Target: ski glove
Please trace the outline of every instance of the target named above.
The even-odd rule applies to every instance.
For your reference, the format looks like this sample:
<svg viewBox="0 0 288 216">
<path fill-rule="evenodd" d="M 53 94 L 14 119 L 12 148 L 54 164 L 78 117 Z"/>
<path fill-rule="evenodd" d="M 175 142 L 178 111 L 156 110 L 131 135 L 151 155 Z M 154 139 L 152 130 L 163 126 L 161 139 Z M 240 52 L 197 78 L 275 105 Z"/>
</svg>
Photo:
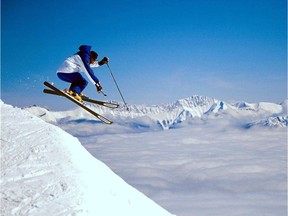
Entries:
<svg viewBox="0 0 288 216">
<path fill-rule="evenodd" d="M 99 82 L 95 84 L 97 91 L 97 92 L 101 92 L 102 91 L 102 87 Z"/>
<path fill-rule="evenodd" d="M 109 58 L 107 57 L 105 57 L 100 61 L 98 63 L 100 66 L 108 63 L 109 62 Z"/>
</svg>

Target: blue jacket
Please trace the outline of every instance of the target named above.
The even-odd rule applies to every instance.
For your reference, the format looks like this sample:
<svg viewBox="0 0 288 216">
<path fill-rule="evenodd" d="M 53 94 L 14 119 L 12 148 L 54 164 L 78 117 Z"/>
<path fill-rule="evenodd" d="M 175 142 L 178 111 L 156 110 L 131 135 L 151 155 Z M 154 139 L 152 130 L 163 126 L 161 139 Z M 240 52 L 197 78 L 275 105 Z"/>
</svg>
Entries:
<svg viewBox="0 0 288 216">
<path fill-rule="evenodd" d="M 74 55 L 67 58 L 60 66 L 57 71 L 57 73 L 77 73 L 84 72 L 87 77 L 94 85 L 99 82 L 98 78 L 95 76 L 93 71 L 90 67 L 98 67 L 99 65 L 98 61 L 96 61 L 92 64 L 90 64 L 90 54 L 91 46 L 83 45 L 79 47 L 80 51 L 75 54 Z"/>
<path fill-rule="evenodd" d="M 90 56 L 91 46 L 85 45 L 81 45 L 79 48 L 80 51 L 76 53 L 81 57 L 81 58 L 87 71 L 88 72 L 90 77 L 96 82 L 94 83 L 98 83 L 99 81 L 99 80 L 95 75 L 93 71 L 90 66 Z"/>
</svg>

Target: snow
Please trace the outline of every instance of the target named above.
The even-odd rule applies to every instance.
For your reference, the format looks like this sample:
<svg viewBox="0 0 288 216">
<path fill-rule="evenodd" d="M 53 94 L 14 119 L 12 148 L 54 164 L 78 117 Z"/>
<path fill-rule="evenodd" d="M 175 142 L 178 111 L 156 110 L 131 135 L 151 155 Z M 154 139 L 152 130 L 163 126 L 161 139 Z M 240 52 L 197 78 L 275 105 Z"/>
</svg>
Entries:
<svg viewBox="0 0 288 216">
<path fill-rule="evenodd" d="M 129 215 L 133 216 L 138 215 L 160 215 L 167 216 L 171 214 L 141 193 L 129 185 L 104 164 L 92 156 L 81 144 L 78 139 L 65 132 L 60 128 L 47 123 L 24 110 L 7 105 L 1 101 L 1 211 L 1 215 L 44 215 L 105 215 L 109 216 L 114 215 Z M 48 111 L 41 108 L 33 107 L 39 112 Z"/>
<path fill-rule="evenodd" d="M 34 115 L 33 119 L 42 119 L 51 123 L 78 138 L 83 146 L 96 158 L 106 164 L 116 173 L 127 182 L 173 214 L 180 216 L 206 216 L 210 215 L 233 216 L 243 215 L 256 216 L 287 216 L 287 100 L 280 104 L 266 102 L 252 103 L 243 102 L 231 103 L 216 99 L 202 96 L 193 96 L 168 104 L 148 106 L 144 105 L 130 105 L 128 113 L 124 107 L 114 110 L 93 106 L 92 108 L 114 121 L 112 125 L 103 124 L 81 109 L 57 112 L 35 106 L 24 108 Z M 161 215 L 152 212 L 145 215 Z M 55 136 L 54 131 L 49 136 Z M 90 170 L 87 164 L 83 166 Z M 88 183 L 84 180 L 81 185 Z M 99 179 L 93 181 L 98 183 Z"/>
<path fill-rule="evenodd" d="M 268 126 L 283 126 L 282 120 L 277 123 L 277 119 L 287 119 L 287 100 L 280 104 L 266 102 L 254 103 L 240 102 L 232 104 L 218 99 L 195 95 L 191 97 L 179 100 L 168 104 L 147 106 L 145 105 L 129 105 L 129 112 L 127 112 L 126 107 L 123 106 L 118 109 L 112 109 L 101 106 L 97 106 L 89 105 L 92 109 L 108 118 L 113 120 L 115 123 L 113 127 L 105 127 L 100 124 L 95 126 L 99 134 L 106 133 L 116 133 L 124 129 L 128 132 L 132 132 L 136 127 L 138 133 L 140 129 L 145 131 L 169 129 L 189 124 L 194 124 L 196 121 L 204 123 L 213 120 L 219 121 L 224 119 L 228 121 L 228 124 L 233 124 L 238 127 L 247 127 L 247 125 L 255 125 L 255 123 L 268 121 L 269 118 L 276 118 L 275 124 L 265 125 Z M 96 123 L 95 118 L 84 110 L 80 108 L 64 112 L 55 112 L 39 107 L 29 107 L 25 109 L 46 121 L 61 125 L 65 129 L 67 124 L 76 126 L 80 122 L 85 122 Z M 85 128 L 83 133 L 87 132 Z"/>
</svg>

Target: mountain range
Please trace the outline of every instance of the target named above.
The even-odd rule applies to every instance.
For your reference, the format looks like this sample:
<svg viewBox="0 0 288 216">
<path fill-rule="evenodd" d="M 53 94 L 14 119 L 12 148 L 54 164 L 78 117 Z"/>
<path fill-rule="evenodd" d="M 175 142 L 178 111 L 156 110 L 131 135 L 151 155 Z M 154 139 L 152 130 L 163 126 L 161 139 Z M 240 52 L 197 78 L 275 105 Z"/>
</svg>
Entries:
<svg viewBox="0 0 288 216">
<path fill-rule="evenodd" d="M 235 126 L 243 128 L 250 128 L 256 126 L 283 127 L 287 127 L 288 123 L 287 116 L 287 99 L 280 104 L 265 102 L 254 103 L 242 102 L 230 103 L 209 97 L 196 95 L 184 99 L 180 99 L 174 102 L 160 105 L 128 105 L 129 110 L 128 112 L 122 103 L 120 108 L 114 110 L 104 107 L 89 104 L 90 107 L 97 112 L 113 120 L 116 124 L 129 127 L 141 129 L 151 129 L 155 130 L 160 129 L 169 129 L 182 126 L 189 124 L 197 125 L 197 124 L 221 122 L 225 121 Z M 90 121 L 95 118 L 80 108 L 75 108 L 74 110 L 64 111 L 54 111 L 36 106 L 26 107 L 25 109 L 49 122 L 62 122 L 60 123 L 75 121 Z"/>
</svg>

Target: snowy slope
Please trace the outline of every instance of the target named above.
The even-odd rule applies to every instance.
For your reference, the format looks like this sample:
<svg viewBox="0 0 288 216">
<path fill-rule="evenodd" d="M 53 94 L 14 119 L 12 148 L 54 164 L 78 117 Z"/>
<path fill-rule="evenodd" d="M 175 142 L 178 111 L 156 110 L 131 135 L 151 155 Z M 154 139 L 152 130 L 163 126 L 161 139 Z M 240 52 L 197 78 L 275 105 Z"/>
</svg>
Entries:
<svg viewBox="0 0 288 216">
<path fill-rule="evenodd" d="M 241 102 L 235 103 L 229 103 L 216 99 L 203 96 L 192 96 L 192 97 L 181 99 L 169 104 L 157 105 L 150 106 L 144 105 L 129 105 L 129 113 L 124 107 L 122 108 L 113 110 L 105 107 L 90 105 L 94 110 L 111 119 L 118 125 L 133 128 L 151 129 L 155 130 L 164 129 L 181 126 L 182 122 L 189 122 L 193 124 L 200 121 L 217 120 L 227 119 L 240 127 L 246 127 L 246 125 L 261 121 L 264 121 L 271 117 L 287 118 L 287 99 L 281 104 L 270 103 L 266 102 L 254 103 Z M 30 112 L 42 118 L 43 120 L 56 123 L 69 123 L 83 119 L 89 120 L 95 120 L 95 118 L 85 111 L 80 108 L 64 112 L 53 112 L 37 107 L 25 108 Z M 271 126 L 269 123 L 265 126 Z"/>
<path fill-rule="evenodd" d="M 101 162 L 97 160 L 85 150 L 76 138 L 68 134 L 59 128 L 47 123 L 26 111 L 4 104 L 1 100 L 1 204 L 1 215 L 28 215 L 32 216 L 71 215 L 91 215 L 112 216 L 116 215 L 135 216 L 148 215 L 167 216 L 171 214 L 126 183 Z"/>
</svg>

